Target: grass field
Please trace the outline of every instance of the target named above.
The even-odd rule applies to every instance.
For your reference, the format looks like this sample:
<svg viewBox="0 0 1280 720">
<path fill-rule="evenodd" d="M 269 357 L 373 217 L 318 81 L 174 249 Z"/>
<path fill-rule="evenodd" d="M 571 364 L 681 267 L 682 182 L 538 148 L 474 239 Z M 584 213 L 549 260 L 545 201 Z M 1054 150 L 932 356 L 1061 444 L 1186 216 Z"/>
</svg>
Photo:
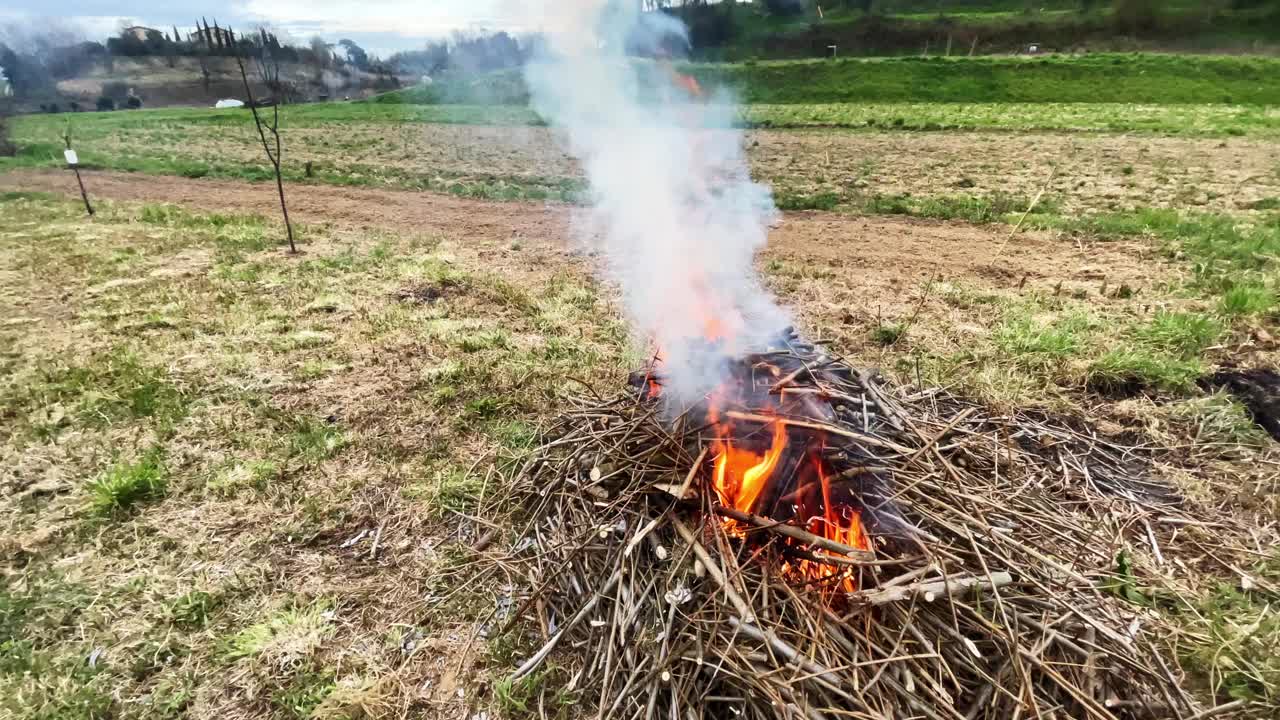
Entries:
<svg viewBox="0 0 1280 720">
<path fill-rule="evenodd" d="M 709 87 L 729 86 L 742 102 L 773 104 L 930 102 L 935 103 L 1057 103 L 1236 104 L 1273 105 L 1280 101 L 1280 84 L 1274 80 L 1280 70 L 1280 59 L 1264 56 L 1093 53 L 1079 55 L 870 58 L 764 61 L 716 64 L 687 64 L 680 67 Z M 518 70 L 394 91 L 380 96 L 380 103 L 524 104 L 528 95 Z"/>
<path fill-rule="evenodd" d="M 1030 58 L 946 58 L 860 59 L 760 62 L 752 64 L 693 66 L 692 73 L 701 80 L 725 82 L 736 89 L 747 103 L 808 103 L 912 101 L 923 102 L 1015 102 L 1224 103 L 1275 104 L 1280 101 L 1280 85 L 1274 81 L 1280 61 L 1264 57 L 1092 54 Z"/>
<path fill-rule="evenodd" d="M 13 717 L 302 718 L 449 716 L 483 709 L 507 718 L 528 717 L 545 686 L 500 683 L 524 646 L 500 637 L 470 643 L 501 589 L 468 584 L 472 545 L 486 527 L 468 519 L 492 484 L 506 482 L 539 423 L 557 408 L 565 376 L 609 388 L 633 363 L 616 310 L 580 262 L 543 243 L 307 226 L 300 259 L 281 255 L 277 223 L 250 215 L 194 213 L 169 205 L 100 202 L 96 221 L 85 223 L 76 200 L 9 192 L 0 201 L 7 312 L 3 415 L 8 494 L 0 503 L 10 573 L 0 586 L 0 698 Z M 1134 268 L 1137 280 L 1055 293 L 963 275 L 898 287 L 896 297 L 865 298 L 865 277 L 840 262 L 783 255 L 762 264 L 771 288 L 851 357 L 1005 406 L 1038 406 L 1083 413 L 1110 426 L 1143 428 L 1152 441 L 1195 448 L 1162 470 L 1208 512 L 1242 518 L 1275 516 L 1274 447 L 1229 396 L 1198 391 L 1194 380 L 1275 318 L 1273 236 L 1232 236 L 1228 223 L 1163 215 L 1114 217 L 1071 230 L 1110 244 L 1133 238 L 1159 251 Z M 1241 591 L 1234 572 L 1141 578 L 1155 589 L 1174 581 L 1199 602 L 1147 609 L 1180 623 L 1169 652 L 1202 694 L 1260 702 L 1252 717 L 1266 717 L 1280 677 L 1274 654 L 1274 583 L 1280 582 L 1280 558 L 1262 555 L 1231 560 L 1263 586 Z M 1223 284 L 1248 289 L 1246 303 L 1214 298 Z M 1220 490 L 1228 477 L 1235 490 L 1225 502 Z M 866 320 L 840 319 L 855 307 Z"/>
<path fill-rule="evenodd" d="M 498 633 L 526 581 L 516 573 L 497 583 L 483 546 L 513 543 L 518 531 L 477 514 L 511 480 L 547 421 L 587 387 L 612 396 L 643 357 L 629 339 L 612 283 L 592 278 L 598 259 L 567 243 L 583 174 L 524 107 L 353 103 L 284 108 L 285 171 L 303 253 L 285 254 L 272 184 L 244 112 L 165 110 L 74 115 L 70 121 L 98 213 L 86 219 L 58 149 L 67 116 L 24 116 L 15 127 L 20 156 L 0 161 L 0 718 L 108 719 L 575 718 L 596 713 L 595 702 L 561 683 L 578 660 L 562 647 L 551 670 L 516 684 L 504 679 L 541 641 L 536 626 Z M 1163 557 L 1139 528 L 1112 549 L 1138 631 L 1164 626 L 1168 668 L 1208 705 L 1239 702 L 1217 717 L 1262 720 L 1280 714 L 1280 449 L 1236 398 L 1207 381 L 1216 368 L 1277 366 L 1280 357 L 1280 118 L 1273 107 L 1216 102 L 1190 104 L 868 102 L 748 105 L 743 114 L 750 168 L 788 212 L 756 262 L 767 286 L 792 312 L 798 327 L 859 367 L 876 367 L 903 386 L 945 387 L 997 413 L 1014 407 L 1065 416 L 1112 440 L 1157 449 L 1152 476 L 1179 489 L 1198 524 L 1178 528 L 1204 555 Z M 1226 527 L 1247 529 L 1244 547 L 1217 542 Z M 1157 71 L 1171 98 L 1210 75 L 1179 84 Z"/>
</svg>

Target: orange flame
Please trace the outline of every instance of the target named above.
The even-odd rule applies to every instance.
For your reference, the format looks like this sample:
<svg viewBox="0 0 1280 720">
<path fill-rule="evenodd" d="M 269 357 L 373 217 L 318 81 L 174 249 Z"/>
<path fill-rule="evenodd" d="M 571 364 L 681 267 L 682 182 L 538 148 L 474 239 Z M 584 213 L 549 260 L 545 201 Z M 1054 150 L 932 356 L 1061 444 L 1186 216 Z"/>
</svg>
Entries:
<svg viewBox="0 0 1280 720">
<path fill-rule="evenodd" d="M 762 453 L 746 449 L 734 443 L 734 426 L 730 423 L 722 422 L 713 404 L 708 416 L 718 432 L 714 450 L 712 486 L 722 504 L 744 512 L 755 512 L 754 505 L 772 480 L 790 440 L 784 423 L 776 420 L 771 423 L 773 436 L 769 448 Z M 821 508 L 799 508 L 819 513 L 806 518 L 805 529 L 816 535 L 860 550 L 871 550 L 871 543 L 862 523 L 859 511 L 833 501 L 831 485 L 820 454 L 810 451 L 806 459 L 816 471 L 821 490 Z M 827 587 L 852 592 L 858 589 L 852 569 L 825 564 L 805 559 L 795 563 L 785 563 L 783 571 L 804 580 L 821 582 Z M 742 537 L 744 529 L 735 520 L 725 519 L 725 528 L 732 535 Z"/>
<path fill-rule="evenodd" d="M 781 423 L 774 423 L 774 432 L 771 446 L 765 453 L 761 454 L 735 446 L 729 438 L 729 425 L 718 425 L 721 439 L 716 442 L 713 481 L 715 490 L 724 504 L 749 513 L 756 500 L 767 484 L 788 442 L 785 426 Z"/>
</svg>

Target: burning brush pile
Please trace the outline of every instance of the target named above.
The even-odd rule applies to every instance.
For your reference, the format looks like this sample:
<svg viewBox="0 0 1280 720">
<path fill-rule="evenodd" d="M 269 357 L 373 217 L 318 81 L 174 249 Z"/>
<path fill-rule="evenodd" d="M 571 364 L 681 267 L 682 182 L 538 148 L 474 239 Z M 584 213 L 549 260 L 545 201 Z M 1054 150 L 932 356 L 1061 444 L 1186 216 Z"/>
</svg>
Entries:
<svg viewBox="0 0 1280 720">
<path fill-rule="evenodd" d="M 1158 550 L 1182 520 L 1174 494 L 1145 479 L 1151 458 L 1071 425 L 1030 414 L 999 415 L 940 391 L 884 385 L 786 330 L 788 314 L 766 291 L 753 265 L 776 214 L 769 190 L 752 181 L 731 103 L 662 63 L 636 60 L 645 47 L 658 59 L 686 37 L 678 21 L 663 13 L 639 13 L 638 4 L 572 0 L 543 6 L 547 42 L 524 70 L 534 109 L 562 134 L 589 182 L 591 202 L 580 234 L 597 249 L 638 340 L 661 349 L 657 359 L 615 397 L 585 396 L 548 431 L 507 497 L 488 497 L 499 506 L 520 508 L 521 532 L 497 567 L 528 582 L 511 624 L 525 620 L 538 636 L 515 678 L 544 671 L 550 657 L 569 671 L 568 685 L 598 717 L 625 720 L 695 718 L 911 718 L 1188 717 L 1199 712 L 1157 650 L 1158 618 L 1121 599 L 1132 576 L 1117 571 L 1117 551 L 1139 537 Z"/>
<path fill-rule="evenodd" d="M 998 416 L 940 392 L 895 390 L 788 334 L 773 347 L 734 360 L 723 384 L 696 406 L 677 409 L 664 399 L 662 363 L 633 375 L 630 390 L 610 399 L 589 396 L 561 418 L 523 469 L 512 500 L 529 511 L 522 538 L 509 562 L 528 568 L 529 584 L 518 613 L 541 631 L 535 650 L 514 673 L 519 678 L 538 671 L 556 651 L 573 671 L 569 682 L 602 717 L 643 719 L 688 717 L 835 718 L 1185 717 L 1198 710 L 1154 645 L 1154 621 L 1114 593 L 1115 548 L 1150 517 L 1176 517 L 1177 497 L 1142 478 L 1148 465 L 1139 452 L 1031 415 Z"/>
</svg>

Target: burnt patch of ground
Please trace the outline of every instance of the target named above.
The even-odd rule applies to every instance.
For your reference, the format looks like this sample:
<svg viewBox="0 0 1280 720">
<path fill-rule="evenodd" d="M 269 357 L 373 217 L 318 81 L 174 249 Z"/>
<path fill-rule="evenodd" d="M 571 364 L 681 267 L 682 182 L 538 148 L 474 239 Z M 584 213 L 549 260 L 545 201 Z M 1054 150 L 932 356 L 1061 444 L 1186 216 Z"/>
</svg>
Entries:
<svg viewBox="0 0 1280 720">
<path fill-rule="evenodd" d="M 1269 433 L 1275 440 L 1280 441 L 1280 373 L 1273 368 L 1251 368 L 1247 369 L 1223 368 L 1214 373 L 1203 383 L 1210 387 L 1225 389 L 1241 402 L 1255 422 Z"/>
</svg>

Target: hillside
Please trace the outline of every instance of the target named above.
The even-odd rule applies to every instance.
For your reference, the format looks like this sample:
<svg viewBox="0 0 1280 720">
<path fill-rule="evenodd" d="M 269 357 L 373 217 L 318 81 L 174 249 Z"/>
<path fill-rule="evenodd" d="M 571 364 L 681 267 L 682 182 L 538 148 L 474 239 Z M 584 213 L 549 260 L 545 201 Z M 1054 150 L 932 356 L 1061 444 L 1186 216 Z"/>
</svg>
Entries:
<svg viewBox="0 0 1280 720">
<path fill-rule="evenodd" d="M 223 98 L 243 98 L 244 94 L 241 77 L 235 59 L 226 57 L 210 57 L 203 60 L 208 71 L 207 80 L 199 58 L 189 57 L 164 58 L 160 57 L 116 58 L 109 65 L 97 64 L 76 78 L 59 81 L 56 86 L 58 96 L 33 99 L 29 104 L 57 103 L 65 110 L 73 101 L 83 108 L 93 108 L 99 97 L 108 96 L 119 105 L 131 94 L 139 98 L 145 107 L 190 106 L 208 106 Z M 285 63 L 281 69 L 282 80 L 297 92 L 298 99 L 311 101 L 326 98 L 362 98 L 384 89 L 386 80 L 371 74 L 347 68 L 340 71 L 322 70 L 299 63 Z M 254 82 L 255 94 L 263 98 L 271 94 L 260 82 Z"/>
<path fill-rule="evenodd" d="M 1254 0 L 1212 4 L 1185 0 L 1154 0 L 1127 2 L 1122 13 L 1113 9 L 1113 3 L 1097 0 L 1087 12 L 1079 0 L 874 0 L 872 13 L 830 3 L 807 3 L 803 13 L 781 16 L 767 13 L 757 4 L 737 6 L 731 16 L 715 10 L 685 11 L 694 30 L 695 56 L 708 60 L 776 59 L 830 56 L 833 44 L 839 55 L 873 56 L 939 53 L 948 47 L 956 54 L 984 54 L 1020 52 L 1033 43 L 1050 50 L 1130 51 L 1134 50 L 1248 53 L 1280 53 L 1280 1 Z"/>
<path fill-rule="evenodd" d="M 860 59 L 748 62 L 735 64 L 708 63 L 687 65 L 681 68 L 707 85 L 726 85 L 733 88 L 743 102 L 784 104 L 861 102 L 1032 103 L 1107 102 L 1161 104 L 1280 104 L 1280 58 L 1252 57 L 1133 54 L 1093 54 L 1080 56 Z M 443 82 L 378 95 L 374 102 L 414 104 L 524 104 L 528 98 L 519 71 L 506 71 L 467 81 Z"/>
</svg>

